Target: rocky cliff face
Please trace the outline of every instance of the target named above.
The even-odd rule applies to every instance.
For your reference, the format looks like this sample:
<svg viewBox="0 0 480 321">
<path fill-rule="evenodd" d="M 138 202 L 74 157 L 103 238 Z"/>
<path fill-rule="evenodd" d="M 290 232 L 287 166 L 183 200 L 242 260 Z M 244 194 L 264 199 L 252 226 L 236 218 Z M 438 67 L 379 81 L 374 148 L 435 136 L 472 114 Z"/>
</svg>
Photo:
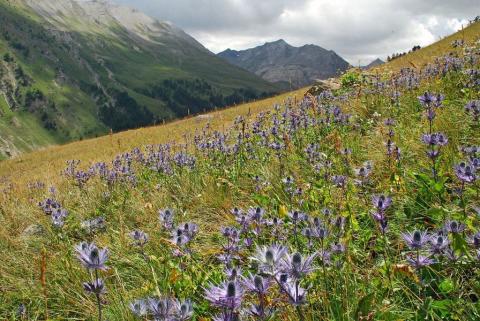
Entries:
<svg viewBox="0 0 480 321">
<path fill-rule="evenodd" d="M 295 47 L 290 45 L 283 40 L 278 40 L 250 49 L 239 51 L 228 49 L 218 54 L 218 56 L 233 64 L 255 73 L 264 79 L 274 83 L 279 83 L 296 88 L 308 85 L 314 83 L 319 79 L 326 79 L 337 75 L 344 71 L 350 67 L 349 63 L 347 62 L 333 51 L 330 51 L 315 45 L 305 45 L 301 47 Z"/>
</svg>

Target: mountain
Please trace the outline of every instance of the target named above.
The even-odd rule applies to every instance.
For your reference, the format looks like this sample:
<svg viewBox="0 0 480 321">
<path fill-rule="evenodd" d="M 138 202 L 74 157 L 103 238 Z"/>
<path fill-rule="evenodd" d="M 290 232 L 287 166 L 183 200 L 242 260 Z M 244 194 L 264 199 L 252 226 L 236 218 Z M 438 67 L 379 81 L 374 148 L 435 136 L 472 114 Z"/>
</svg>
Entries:
<svg viewBox="0 0 480 321">
<path fill-rule="evenodd" d="M 361 68 L 365 69 L 368 69 L 379 66 L 385 63 L 384 61 L 378 58 L 374 60 L 367 65 Z"/>
<path fill-rule="evenodd" d="M 338 75 L 350 67 L 349 63 L 347 62 L 333 51 L 330 51 L 315 45 L 305 45 L 301 47 L 295 47 L 290 45 L 283 40 L 266 43 L 264 45 L 245 50 L 239 51 L 228 49 L 218 54 L 218 56 L 233 64 L 252 72 L 273 83 L 279 83 L 289 87 L 297 88 L 314 83 L 318 79 L 326 79 Z"/>
<path fill-rule="evenodd" d="M 277 92 L 278 88 L 250 72 L 232 65 L 217 57 L 185 32 L 170 24 L 156 20 L 136 10 L 99 0 L 0 0 L 0 159 L 43 146 L 75 140 L 107 133 L 111 129 L 116 131 L 143 126 L 211 109 L 261 97 Z"/>
</svg>

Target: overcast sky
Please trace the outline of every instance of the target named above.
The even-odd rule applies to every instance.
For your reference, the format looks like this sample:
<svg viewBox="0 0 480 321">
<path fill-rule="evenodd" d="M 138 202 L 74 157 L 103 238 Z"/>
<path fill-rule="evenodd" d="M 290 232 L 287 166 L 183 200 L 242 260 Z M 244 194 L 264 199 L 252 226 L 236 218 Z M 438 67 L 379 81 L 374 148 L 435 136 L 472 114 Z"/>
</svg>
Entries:
<svg viewBox="0 0 480 321">
<path fill-rule="evenodd" d="M 354 65 L 365 64 L 378 57 L 384 59 L 393 52 L 405 51 L 416 45 L 426 46 L 444 36 L 456 31 L 469 20 L 480 14 L 480 0 L 474 0 L 113 0 L 119 3 L 135 7 L 161 20 L 169 21 L 183 29 L 212 51 L 217 53 L 226 49 L 245 49 L 282 38 L 293 45 L 315 44 L 335 51 Z"/>
</svg>

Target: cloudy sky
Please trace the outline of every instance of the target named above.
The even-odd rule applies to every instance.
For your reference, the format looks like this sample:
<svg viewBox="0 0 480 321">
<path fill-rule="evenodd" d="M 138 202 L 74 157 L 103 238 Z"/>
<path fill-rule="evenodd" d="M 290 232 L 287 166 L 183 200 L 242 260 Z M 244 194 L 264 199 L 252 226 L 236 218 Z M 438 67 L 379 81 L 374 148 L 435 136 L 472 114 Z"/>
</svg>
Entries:
<svg viewBox="0 0 480 321">
<path fill-rule="evenodd" d="M 228 48 L 235 49 L 245 49 L 282 38 L 293 45 L 316 44 L 328 49 L 334 50 L 354 65 L 365 64 L 377 57 L 384 58 L 394 52 L 406 51 L 415 45 L 425 46 L 459 29 L 476 15 L 480 14 L 480 0 L 474 0 L 172 0 L 113 0 L 120 3 L 135 7 L 154 17 L 171 22 L 180 27 L 193 36 L 207 48 L 216 53 Z"/>
</svg>

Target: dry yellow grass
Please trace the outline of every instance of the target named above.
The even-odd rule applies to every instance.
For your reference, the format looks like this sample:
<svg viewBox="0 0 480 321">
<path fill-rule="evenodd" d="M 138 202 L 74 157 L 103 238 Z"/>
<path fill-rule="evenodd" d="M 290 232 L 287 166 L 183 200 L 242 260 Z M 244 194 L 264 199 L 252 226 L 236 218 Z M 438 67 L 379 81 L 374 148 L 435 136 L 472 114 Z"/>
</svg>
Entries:
<svg viewBox="0 0 480 321">
<path fill-rule="evenodd" d="M 59 178 L 59 172 L 65 168 L 65 161 L 72 159 L 79 159 L 84 165 L 100 161 L 109 161 L 117 154 L 129 151 L 135 147 L 142 147 L 146 145 L 164 143 L 182 140 L 184 135 L 194 133 L 196 129 L 201 129 L 209 122 L 212 129 L 219 129 L 230 125 L 235 118 L 240 115 L 246 116 L 250 112 L 252 116 L 270 108 L 275 104 L 281 104 L 289 97 L 300 99 L 308 88 L 304 88 L 259 101 L 244 104 L 209 113 L 205 116 L 195 117 L 179 120 L 163 125 L 138 129 L 71 143 L 65 145 L 53 146 L 20 156 L 0 163 L 0 178 L 4 176 L 13 180 L 18 186 L 25 186 L 28 182 L 41 181 L 47 184 L 55 184 Z"/>
</svg>

